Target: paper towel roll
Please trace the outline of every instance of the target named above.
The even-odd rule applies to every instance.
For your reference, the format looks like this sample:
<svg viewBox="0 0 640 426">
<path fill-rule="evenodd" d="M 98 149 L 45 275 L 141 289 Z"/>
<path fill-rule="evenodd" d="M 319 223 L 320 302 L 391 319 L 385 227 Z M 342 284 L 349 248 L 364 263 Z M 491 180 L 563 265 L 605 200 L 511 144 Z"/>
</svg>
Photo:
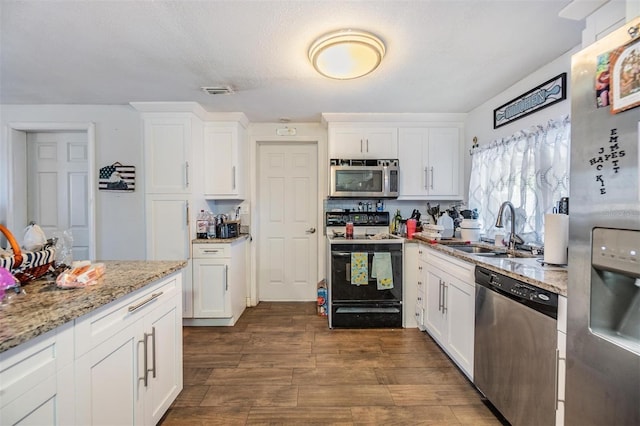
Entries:
<svg viewBox="0 0 640 426">
<path fill-rule="evenodd" d="M 568 234 L 569 216 L 564 214 L 545 214 L 544 233 L 544 262 L 547 263 L 563 265 L 567 264 Z"/>
</svg>

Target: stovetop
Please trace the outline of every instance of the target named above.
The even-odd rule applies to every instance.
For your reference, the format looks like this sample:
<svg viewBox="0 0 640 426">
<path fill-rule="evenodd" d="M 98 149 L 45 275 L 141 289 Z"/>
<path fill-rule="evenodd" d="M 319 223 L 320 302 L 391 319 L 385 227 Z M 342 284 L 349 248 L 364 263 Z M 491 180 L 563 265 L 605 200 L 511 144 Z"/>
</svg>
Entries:
<svg viewBox="0 0 640 426">
<path fill-rule="evenodd" d="M 361 240 L 370 240 L 374 241 L 387 240 L 394 240 L 398 242 L 403 238 L 398 236 L 388 234 L 384 235 L 377 234 L 379 235 L 354 235 L 353 238 L 347 238 L 344 236 L 329 236 L 330 239 L 335 240 L 346 240 L 351 241 L 356 240 L 360 241 Z"/>
<path fill-rule="evenodd" d="M 353 238 L 346 238 L 344 233 L 345 229 L 340 227 L 327 227 L 327 237 L 330 244 L 352 244 L 356 243 L 361 244 L 373 244 L 377 243 L 382 244 L 394 243 L 399 244 L 404 243 L 404 238 L 394 235 L 388 233 L 388 227 L 382 227 L 378 229 L 371 228 L 367 228 L 368 233 L 354 233 Z M 334 230 L 339 233 L 338 234 L 334 234 Z"/>
</svg>

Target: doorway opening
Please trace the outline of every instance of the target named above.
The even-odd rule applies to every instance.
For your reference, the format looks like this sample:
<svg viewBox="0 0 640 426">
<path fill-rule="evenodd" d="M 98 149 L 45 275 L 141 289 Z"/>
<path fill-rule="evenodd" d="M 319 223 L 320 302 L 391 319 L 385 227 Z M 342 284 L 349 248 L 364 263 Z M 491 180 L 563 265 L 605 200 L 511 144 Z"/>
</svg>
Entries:
<svg viewBox="0 0 640 426">
<path fill-rule="evenodd" d="M 318 265 L 318 182 L 318 147 L 316 142 L 283 143 L 277 142 L 259 142 L 257 149 L 257 177 L 256 182 L 258 239 L 257 244 L 257 288 L 259 301 L 311 301 L 316 300 Z"/>
<path fill-rule="evenodd" d="M 7 226 L 15 233 L 21 232 L 32 220 L 37 222 L 50 238 L 53 233 L 70 229 L 74 240 L 73 255 L 74 259 L 96 259 L 95 200 L 95 125 L 91 123 L 10 123 L 8 127 L 9 145 L 7 166 L 8 170 L 7 195 Z M 22 235 L 15 235 L 20 241 Z"/>
</svg>

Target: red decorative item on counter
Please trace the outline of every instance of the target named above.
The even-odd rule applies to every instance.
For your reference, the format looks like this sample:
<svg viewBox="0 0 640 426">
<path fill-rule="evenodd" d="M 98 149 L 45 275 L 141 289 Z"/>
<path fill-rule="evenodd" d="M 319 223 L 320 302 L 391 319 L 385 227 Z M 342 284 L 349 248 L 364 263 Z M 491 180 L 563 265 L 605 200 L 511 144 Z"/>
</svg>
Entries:
<svg viewBox="0 0 640 426">
<path fill-rule="evenodd" d="M 407 238 L 409 239 L 413 239 L 413 236 L 416 231 L 416 227 L 417 223 L 416 219 L 407 219 L 406 223 L 407 231 Z"/>
</svg>

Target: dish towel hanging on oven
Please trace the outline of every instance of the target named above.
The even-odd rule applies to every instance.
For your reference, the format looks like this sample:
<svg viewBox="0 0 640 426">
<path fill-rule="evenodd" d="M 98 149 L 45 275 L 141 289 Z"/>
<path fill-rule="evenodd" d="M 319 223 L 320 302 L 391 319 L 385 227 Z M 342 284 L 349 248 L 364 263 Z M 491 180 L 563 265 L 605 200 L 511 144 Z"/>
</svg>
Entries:
<svg viewBox="0 0 640 426">
<path fill-rule="evenodd" d="M 394 287 L 391 260 L 391 253 L 387 252 L 376 252 L 373 257 L 371 277 L 377 279 L 377 289 L 380 290 L 392 289 Z"/>
<path fill-rule="evenodd" d="M 368 253 L 364 252 L 351 252 L 351 285 L 367 285 L 369 280 L 368 265 Z"/>
</svg>

